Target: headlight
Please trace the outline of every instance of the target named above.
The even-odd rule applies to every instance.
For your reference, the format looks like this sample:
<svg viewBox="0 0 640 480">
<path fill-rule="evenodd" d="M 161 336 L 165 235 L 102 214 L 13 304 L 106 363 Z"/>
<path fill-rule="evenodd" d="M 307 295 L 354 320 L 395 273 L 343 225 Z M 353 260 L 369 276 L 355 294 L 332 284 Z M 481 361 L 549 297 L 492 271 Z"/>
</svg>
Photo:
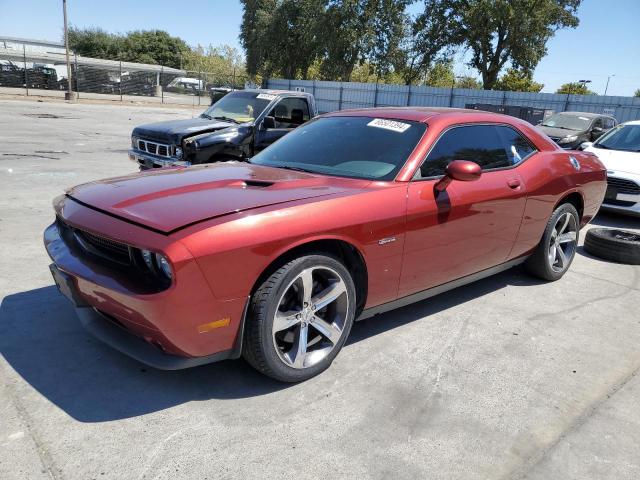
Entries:
<svg viewBox="0 0 640 480">
<path fill-rule="evenodd" d="M 132 148 L 137 148 L 138 146 L 137 141 L 138 141 L 137 137 L 132 136 L 131 139 L 131 144 Z"/>
<path fill-rule="evenodd" d="M 181 147 L 176 147 L 175 150 L 175 156 L 179 159 L 181 159 L 183 155 L 183 151 Z"/>
<path fill-rule="evenodd" d="M 570 136 L 569 136 L 559 139 L 557 143 L 561 144 L 574 142 L 575 141 L 578 139 L 578 136 L 574 135 Z"/>
<path fill-rule="evenodd" d="M 162 254 L 142 249 L 140 252 L 146 266 L 150 272 L 162 276 L 168 280 L 172 280 L 172 271 L 171 266 L 167 258 Z"/>
</svg>

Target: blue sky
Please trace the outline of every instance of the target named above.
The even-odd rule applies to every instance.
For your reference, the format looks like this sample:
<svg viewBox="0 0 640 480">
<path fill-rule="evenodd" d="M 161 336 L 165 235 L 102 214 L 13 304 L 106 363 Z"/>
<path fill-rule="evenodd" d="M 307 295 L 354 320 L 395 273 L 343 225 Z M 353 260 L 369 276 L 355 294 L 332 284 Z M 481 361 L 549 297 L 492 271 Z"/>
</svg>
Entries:
<svg viewBox="0 0 640 480">
<path fill-rule="evenodd" d="M 616 74 L 610 79 L 608 95 L 632 95 L 640 86 L 640 44 L 638 33 L 640 14 L 640 0 L 584 0 L 578 12 L 580 23 L 579 28 L 560 31 L 548 44 L 549 53 L 541 62 L 535 72 L 535 79 L 546 85 L 543 91 L 554 92 L 562 83 L 584 79 L 593 80 L 589 88 L 603 95 L 608 75 Z M 226 43 L 240 49 L 238 36 L 242 13 L 239 0 L 153 0 L 108 0 L 68 0 L 69 23 L 81 27 L 97 26 L 112 32 L 125 32 L 129 30 L 159 28 L 181 37 L 190 44 L 216 45 Z M 62 13 L 60 0 L 0 0 L 0 35 L 53 40 L 59 40 L 62 35 Z M 456 75 L 476 73 L 464 66 L 464 54 L 459 54 L 456 64 Z"/>
</svg>

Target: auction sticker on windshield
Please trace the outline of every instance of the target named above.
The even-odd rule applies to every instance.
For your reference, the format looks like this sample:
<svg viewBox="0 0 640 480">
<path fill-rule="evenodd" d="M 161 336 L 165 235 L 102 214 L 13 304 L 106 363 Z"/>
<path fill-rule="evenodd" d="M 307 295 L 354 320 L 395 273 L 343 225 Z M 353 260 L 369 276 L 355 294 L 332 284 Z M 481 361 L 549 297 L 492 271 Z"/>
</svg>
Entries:
<svg viewBox="0 0 640 480">
<path fill-rule="evenodd" d="M 411 126 L 410 124 L 392 120 L 384 119 L 379 119 L 377 118 L 368 123 L 367 126 L 385 129 L 400 133 L 404 132 Z"/>
<path fill-rule="evenodd" d="M 257 97 L 255 98 L 259 99 L 271 101 L 275 99 L 276 97 L 276 95 L 262 93 L 262 94 L 257 95 Z"/>
</svg>

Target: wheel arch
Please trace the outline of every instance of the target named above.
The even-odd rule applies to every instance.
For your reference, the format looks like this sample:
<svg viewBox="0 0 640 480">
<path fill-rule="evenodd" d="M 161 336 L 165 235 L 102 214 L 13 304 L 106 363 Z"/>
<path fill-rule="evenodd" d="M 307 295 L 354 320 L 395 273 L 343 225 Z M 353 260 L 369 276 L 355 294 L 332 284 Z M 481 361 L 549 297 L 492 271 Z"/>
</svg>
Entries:
<svg viewBox="0 0 640 480">
<path fill-rule="evenodd" d="M 558 201 L 554 207 L 553 211 L 555 211 L 559 206 L 563 204 L 568 203 L 574 206 L 579 214 L 579 220 L 582 224 L 582 220 L 584 213 L 584 198 L 581 192 L 575 190 L 566 194 Z"/>
<path fill-rule="evenodd" d="M 250 295 L 254 294 L 264 280 L 283 265 L 295 258 L 312 253 L 324 253 L 334 257 L 341 261 L 352 275 L 356 291 L 357 300 L 356 305 L 356 318 L 363 309 L 368 295 L 368 273 L 365 258 L 359 249 L 352 243 L 346 240 L 332 237 L 309 240 L 290 246 L 285 250 L 281 252 L 265 267 L 252 286 Z"/>
</svg>

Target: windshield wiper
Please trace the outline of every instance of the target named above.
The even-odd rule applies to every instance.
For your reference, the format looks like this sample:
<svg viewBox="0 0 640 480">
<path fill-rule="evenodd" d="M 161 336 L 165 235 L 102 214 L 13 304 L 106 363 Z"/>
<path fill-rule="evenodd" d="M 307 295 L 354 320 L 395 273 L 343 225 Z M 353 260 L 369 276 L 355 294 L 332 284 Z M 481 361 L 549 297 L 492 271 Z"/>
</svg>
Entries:
<svg viewBox="0 0 640 480">
<path fill-rule="evenodd" d="M 560 126 L 556 126 L 544 125 L 543 123 L 543 126 L 546 126 L 550 128 L 555 128 L 567 130 L 571 130 L 573 131 L 574 129 L 566 127 Z"/>
<path fill-rule="evenodd" d="M 279 168 L 289 170 L 302 172 L 311 173 L 317 173 L 317 172 L 299 167 L 287 165 L 273 165 L 265 164 L 266 166 L 270 166 L 275 168 Z"/>
<path fill-rule="evenodd" d="M 232 118 L 224 116 L 216 116 L 212 118 L 218 120 L 229 121 L 237 124 L 241 123 L 240 122 Z"/>
<path fill-rule="evenodd" d="M 203 113 L 199 116 L 210 120 L 214 119 L 212 117 L 205 113 Z"/>
</svg>

